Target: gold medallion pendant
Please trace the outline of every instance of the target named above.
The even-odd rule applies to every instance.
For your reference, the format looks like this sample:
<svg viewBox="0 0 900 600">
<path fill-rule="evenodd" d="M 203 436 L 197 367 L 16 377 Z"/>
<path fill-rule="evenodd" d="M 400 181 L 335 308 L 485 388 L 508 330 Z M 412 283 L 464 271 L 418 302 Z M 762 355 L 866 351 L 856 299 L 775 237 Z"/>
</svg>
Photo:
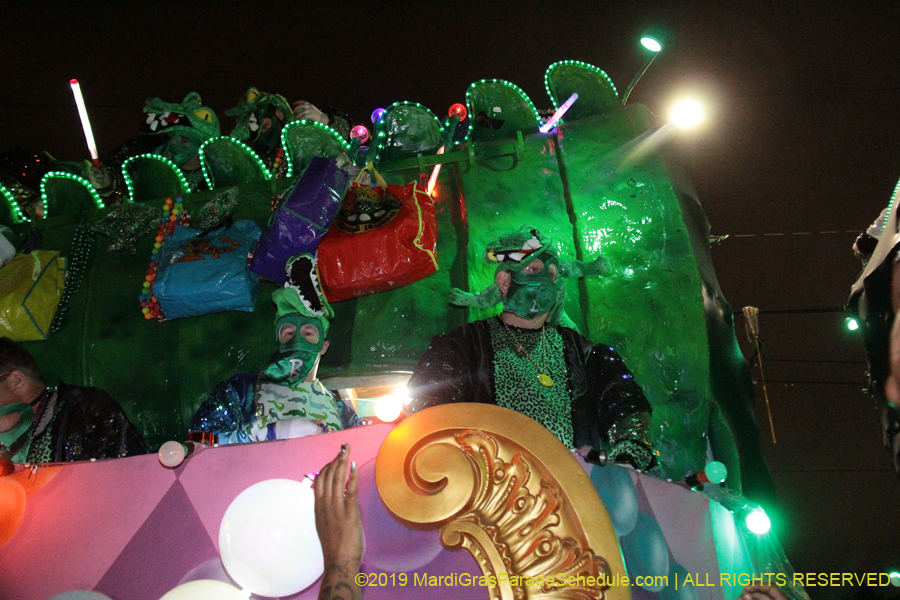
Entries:
<svg viewBox="0 0 900 600">
<path fill-rule="evenodd" d="M 544 386 L 548 387 L 552 386 L 554 382 L 553 382 L 552 378 L 548 375 L 543 373 L 539 373 L 538 378 L 539 382 Z"/>
</svg>

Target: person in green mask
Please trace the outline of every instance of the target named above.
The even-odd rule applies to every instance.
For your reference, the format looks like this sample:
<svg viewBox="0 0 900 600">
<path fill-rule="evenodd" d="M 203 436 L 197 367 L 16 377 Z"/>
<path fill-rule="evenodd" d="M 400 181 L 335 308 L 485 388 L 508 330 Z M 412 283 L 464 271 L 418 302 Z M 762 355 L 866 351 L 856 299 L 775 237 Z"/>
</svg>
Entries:
<svg viewBox="0 0 900 600">
<path fill-rule="evenodd" d="M 31 464 L 113 458 L 147 453 L 147 449 L 142 435 L 129 420 L 118 403 L 106 393 L 96 388 L 68 385 L 62 382 L 56 387 L 48 387 L 33 356 L 21 346 L 4 336 L 0 341 L 0 456 L 6 463 Z"/>
<path fill-rule="evenodd" d="M 285 125 L 293 120 L 294 116 L 290 104 L 282 95 L 263 92 L 251 86 L 240 100 L 238 106 L 226 111 L 225 115 L 235 117 L 236 123 L 230 137 L 249 143 L 253 150 L 262 160 L 275 179 L 286 176 L 288 165 L 281 141 L 281 135 Z"/>
<path fill-rule="evenodd" d="M 263 370 L 238 375 L 218 385 L 196 412 L 190 423 L 188 440 L 201 440 L 205 434 L 215 434 L 220 444 L 241 443 L 298 437 L 339 430 L 365 424 L 351 408 L 326 388 L 316 377 L 321 356 L 327 351 L 329 343 L 326 339 L 333 313 L 318 287 L 315 271 L 315 258 L 307 253 L 288 260 L 287 269 L 290 285 L 273 293 L 272 298 L 276 306 L 275 333 L 276 351 L 270 363 Z"/>
<path fill-rule="evenodd" d="M 610 461 L 630 464 L 641 471 L 654 467 L 656 459 L 649 433 L 651 406 L 616 350 L 604 344 L 594 344 L 579 334 L 565 314 L 565 278 L 604 274 L 608 270 L 602 257 L 591 263 L 561 260 L 550 239 L 534 227 L 525 226 L 490 243 L 483 256 L 484 263 L 496 266 L 494 284 L 476 295 L 453 289 L 450 302 L 462 306 L 487 308 L 502 302 L 502 312 L 497 317 L 470 323 L 444 335 L 436 336 L 418 363 L 409 382 L 408 413 L 445 403 L 468 402 L 495 404 L 509 408 L 540 422 L 570 449 L 607 447 Z"/>
<path fill-rule="evenodd" d="M 139 128 L 142 134 L 147 135 L 165 137 L 165 143 L 157 148 L 154 152 L 168 158 L 181 170 L 193 192 L 205 190 L 207 186 L 202 173 L 199 151 L 203 143 L 212 138 L 220 135 L 220 126 L 216 115 L 210 108 L 203 106 L 200 94 L 191 91 L 180 104 L 165 102 L 158 98 L 148 98 L 144 107 L 144 119 Z"/>
</svg>

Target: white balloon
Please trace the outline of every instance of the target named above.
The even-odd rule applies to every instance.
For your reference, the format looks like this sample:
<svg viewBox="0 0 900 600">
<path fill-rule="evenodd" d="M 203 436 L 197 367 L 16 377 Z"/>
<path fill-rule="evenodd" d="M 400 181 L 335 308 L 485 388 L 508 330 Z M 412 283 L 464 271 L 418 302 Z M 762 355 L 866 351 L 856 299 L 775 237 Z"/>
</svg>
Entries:
<svg viewBox="0 0 900 600">
<path fill-rule="evenodd" d="M 314 494 L 310 483 L 284 479 L 273 479 L 258 483 L 244 490 L 234 499 L 224 515 L 219 531 L 219 550 L 222 562 L 230 577 L 244 589 L 261 596 L 280 597 L 292 595 L 308 587 L 320 577 L 324 570 L 324 559 L 315 524 L 314 505 Z"/>
<path fill-rule="evenodd" d="M 169 468 L 174 468 L 180 465 L 184 460 L 187 454 L 187 450 L 185 446 L 179 442 L 175 441 L 168 441 L 161 445 L 158 452 L 159 461 L 163 465 Z"/>
<path fill-rule="evenodd" d="M 210 580 L 198 580 L 180 585 L 164 595 L 160 600 L 247 600 L 248 596 L 243 594 L 238 590 L 229 584 L 218 581 Z"/>
</svg>

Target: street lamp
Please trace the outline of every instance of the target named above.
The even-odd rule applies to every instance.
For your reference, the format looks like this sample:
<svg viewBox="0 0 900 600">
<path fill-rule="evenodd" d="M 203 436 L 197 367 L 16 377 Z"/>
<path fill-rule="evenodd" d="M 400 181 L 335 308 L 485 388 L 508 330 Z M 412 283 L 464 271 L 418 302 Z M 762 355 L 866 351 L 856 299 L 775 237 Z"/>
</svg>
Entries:
<svg viewBox="0 0 900 600">
<path fill-rule="evenodd" d="M 640 41 L 643 47 L 647 49 L 650 53 L 643 65 L 629 85 L 626 89 L 622 97 L 622 106 L 626 104 L 629 96 L 633 88 L 640 79 L 663 48 L 671 44 L 674 38 L 672 34 L 667 30 L 660 27 L 656 27 L 649 30 L 641 36 Z"/>
<path fill-rule="evenodd" d="M 681 129 L 689 129 L 697 126 L 703 121 L 705 112 L 702 105 L 698 101 L 688 98 L 681 100 L 674 104 L 670 112 L 670 122 Z"/>
</svg>

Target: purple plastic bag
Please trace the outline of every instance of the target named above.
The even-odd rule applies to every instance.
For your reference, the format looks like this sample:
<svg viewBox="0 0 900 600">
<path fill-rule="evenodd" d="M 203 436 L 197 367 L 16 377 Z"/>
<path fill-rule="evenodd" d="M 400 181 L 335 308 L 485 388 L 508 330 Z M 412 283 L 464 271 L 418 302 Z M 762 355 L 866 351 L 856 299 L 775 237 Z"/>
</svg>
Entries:
<svg viewBox="0 0 900 600">
<path fill-rule="evenodd" d="M 293 187 L 286 192 L 286 198 L 271 220 L 269 227 L 261 238 L 249 267 L 250 271 L 282 287 L 287 281 L 285 267 L 288 259 L 301 253 L 315 254 L 321 239 L 326 233 L 337 215 L 350 182 L 347 173 L 340 169 L 334 159 L 314 157 L 306 170 Z"/>
</svg>

